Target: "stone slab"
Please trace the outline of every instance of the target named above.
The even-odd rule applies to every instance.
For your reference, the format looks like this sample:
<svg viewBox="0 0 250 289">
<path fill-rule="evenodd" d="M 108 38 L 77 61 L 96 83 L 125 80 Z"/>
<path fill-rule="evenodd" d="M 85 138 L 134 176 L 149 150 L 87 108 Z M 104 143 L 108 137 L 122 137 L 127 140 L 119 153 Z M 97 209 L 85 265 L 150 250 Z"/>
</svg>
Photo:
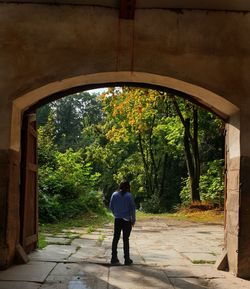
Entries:
<svg viewBox="0 0 250 289">
<path fill-rule="evenodd" d="M 74 228 L 72 229 L 64 229 L 61 231 L 65 233 L 69 234 L 68 233 L 80 235 L 86 235 L 87 233 L 87 229 L 85 228 Z"/>
<path fill-rule="evenodd" d="M 0 281 L 0 288 L 3 289 L 36 289 L 40 288 L 41 284 L 30 282 L 23 282 L 7 281 Z"/>
<path fill-rule="evenodd" d="M 249 289 L 250 287 L 250 281 L 234 277 L 228 273 L 224 279 L 211 279 L 209 282 L 209 286 L 214 289 Z"/>
<path fill-rule="evenodd" d="M 100 265 L 84 263 L 80 264 L 63 264 L 61 263 L 56 266 L 47 279 L 45 284 L 40 289 L 56 289 L 54 288 L 63 289 L 103 289 L 108 287 L 108 268 Z"/>
<path fill-rule="evenodd" d="M 166 274 L 169 278 L 192 278 L 196 277 L 201 278 L 225 278 L 225 272 L 219 271 L 215 269 L 213 265 L 208 265 L 204 264 L 206 265 L 200 265 L 180 266 L 172 266 L 166 267 L 163 269 Z"/>
<path fill-rule="evenodd" d="M 110 227 L 105 226 L 107 227 L 103 228 L 101 228 L 94 231 L 97 232 L 105 234 L 113 234 L 113 229 Z"/>
<path fill-rule="evenodd" d="M 67 232 L 69 233 L 58 233 L 55 235 L 53 235 L 54 237 L 59 238 L 71 238 L 69 239 L 78 238 L 79 236 L 79 234 L 73 233 Z"/>
<path fill-rule="evenodd" d="M 136 289 L 149 288 L 174 289 L 166 275 L 160 268 L 156 268 L 145 266 L 141 266 L 133 265 L 128 267 L 126 266 L 119 266 L 111 267 L 110 270 L 109 280 L 110 288 L 129 289 Z"/>
<path fill-rule="evenodd" d="M 66 278 L 66 280 L 68 280 L 73 276 L 77 276 L 79 275 L 83 279 L 88 277 L 95 278 L 102 276 L 106 277 L 107 279 L 108 271 L 108 267 L 98 265 L 85 262 L 87 263 L 76 263 L 78 264 L 73 263 L 69 263 L 65 264 L 66 263 L 60 263 L 56 265 L 47 280 L 53 280 L 58 277 L 61 279 L 61 277 Z"/>
<path fill-rule="evenodd" d="M 91 247 L 95 247 L 99 246 L 100 243 L 96 240 L 98 240 L 98 237 L 93 238 L 89 237 L 91 238 L 86 238 L 86 235 L 85 238 L 79 238 L 75 239 L 72 241 L 72 245 L 76 246 L 77 247 L 87 248 Z"/>
<path fill-rule="evenodd" d="M 215 262 L 217 260 L 217 256 L 213 255 L 215 254 L 210 253 L 192 252 L 184 252 L 186 253 L 182 253 L 193 262 L 200 262 L 202 265 L 202 262 Z"/>
<path fill-rule="evenodd" d="M 60 245 L 58 244 L 65 245 L 70 245 L 72 241 L 71 239 L 62 237 L 51 237 L 49 236 L 45 238 L 47 243 L 50 244 L 56 244 Z"/>
<path fill-rule="evenodd" d="M 56 263 L 48 262 L 36 262 L 32 261 L 27 264 L 10 267 L 10 268 L 4 271 L 0 271 L 0 280 L 4 280 L 9 281 L 11 280 L 16 281 L 23 281 L 38 282 L 43 283 L 53 268 L 55 267 Z"/>
<path fill-rule="evenodd" d="M 29 256 L 31 260 L 36 260 L 55 261 L 62 261 L 67 260 L 69 256 L 76 252 L 76 246 L 68 245 L 48 245 L 48 246 L 43 249 L 44 250 L 39 250 L 32 252 Z"/>
<path fill-rule="evenodd" d="M 138 249 L 138 250 L 142 256 L 143 255 L 147 257 L 154 257 L 160 259 L 168 260 L 176 258 L 183 258 L 183 257 L 180 253 L 173 249 L 164 248 L 164 247 L 160 249 L 158 246 L 157 248 L 153 250 L 151 249 L 147 249 L 144 251 L 139 248 Z"/>
<path fill-rule="evenodd" d="M 162 266 L 173 265 L 190 265 L 191 263 L 188 259 L 183 256 L 178 252 L 174 250 L 163 249 L 161 250 L 155 249 L 157 250 L 148 250 L 146 249 L 142 251 L 140 249 L 140 254 L 148 265 L 158 265 Z"/>
<path fill-rule="evenodd" d="M 88 260 L 95 258 L 104 258 L 105 256 L 105 252 L 104 248 L 98 247 L 87 247 L 89 248 L 84 247 L 86 248 L 81 248 L 78 250 L 67 259 L 70 261 Z"/>
<path fill-rule="evenodd" d="M 12 284 L 25 284 L 25 281 L 30 281 L 28 286 L 39 284 L 41 289 L 107 289 L 147 289 L 151 288 L 160 289 L 201 289 L 205 288 L 222 289 L 246 289 L 250 288 L 250 281 L 242 282 L 242 279 L 233 277 L 231 274 L 216 270 L 214 265 L 206 264 L 193 264 L 184 254 L 197 258 L 197 253 L 200 261 L 204 253 L 207 260 L 207 254 L 215 258 L 213 255 L 221 250 L 220 244 L 223 239 L 223 228 L 220 226 L 197 225 L 181 229 L 181 239 L 180 236 L 180 228 L 176 227 L 170 231 L 159 234 L 157 232 L 140 234 L 132 231 L 131 238 L 131 257 L 134 261 L 133 266 L 123 266 L 123 243 L 121 238 L 118 249 L 118 255 L 121 262 L 121 266 L 110 266 L 112 236 L 107 236 L 102 243 L 98 242 L 98 231 L 94 231 L 93 235 L 85 234 L 83 238 L 78 238 L 74 241 L 74 246 L 56 245 L 50 245 L 43 250 L 35 252 L 30 255 L 39 259 L 49 261 L 54 259 L 59 263 L 51 262 L 46 262 L 46 264 L 54 264 L 54 266 L 48 274 L 45 282 L 41 285 L 42 281 L 22 280 L 18 282 L 12 279 L 16 272 L 9 275 Z M 37 289 L 37 287 L 11 287 L 5 289 Z M 25 279 L 30 277 L 30 271 L 28 266 Z M 0 289 L 2 284 L 7 284 L 10 280 L 0 281 Z M 33 262 L 37 264 L 45 262 L 39 261 Z M 105 233 L 101 229 L 100 236 Z"/>
<path fill-rule="evenodd" d="M 148 258 L 144 256 L 145 263 L 150 266 L 164 266 L 162 267 L 174 265 L 178 266 L 188 266 L 192 264 L 191 261 L 186 260 L 185 258 L 181 259 L 164 260 L 160 260 L 156 258 Z"/>
<path fill-rule="evenodd" d="M 178 288 L 193 289 L 206 289 L 208 288 L 207 283 L 208 285 L 208 281 L 202 280 L 195 278 L 171 278 L 170 280 L 171 282 L 174 286 L 174 288 Z M 227 288 L 229 289 L 231 287 Z"/>
</svg>

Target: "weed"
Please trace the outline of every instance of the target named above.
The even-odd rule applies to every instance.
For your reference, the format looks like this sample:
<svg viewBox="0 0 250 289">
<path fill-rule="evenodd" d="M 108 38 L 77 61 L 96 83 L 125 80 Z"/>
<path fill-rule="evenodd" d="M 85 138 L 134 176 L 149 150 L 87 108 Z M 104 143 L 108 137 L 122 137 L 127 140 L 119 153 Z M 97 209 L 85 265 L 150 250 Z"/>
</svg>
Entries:
<svg viewBox="0 0 250 289">
<path fill-rule="evenodd" d="M 195 264 L 215 264 L 215 261 L 207 260 L 193 260 L 192 263 Z"/>
<path fill-rule="evenodd" d="M 87 233 L 90 234 L 94 231 L 94 228 L 91 224 L 87 229 Z"/>
<path fill-rule="evenodd" d="M 210 223 L 221 224 L 222 224 L 224 219 L 224 215 L 222 211 L 214 210 L 200 211 L 202 210 L 193 210 L 195 209 L 190 210 L 185 208 L 186 209 L 181 209 L 178 211 L 174 213 L 151 214 L 150 214 L 139 211 L 137 213 L 137 220 L 145 220 L 154 218 L 161 219 L 168 219 L 168 218 L 185 221 Z"/>
<path fill-rule="evenodd" d="M 75 218 L 70 218 L 54 223 L 40 224 L 40 232 L 53 234 L 55 235 L 62 232 L 63 230 L 67 229 L 71 229 L 71 230 L 77 227 L 87 228 L 91 226 L 94 228 L 99 227 L 101 227 L 106 223 L 110 222 L 110 215 L 108 214 L 101 214 L 87 213 L 82 215 Z"/>
<path fill-rule="evenodd" d="M 38 249 L 42 249 L 46 247 L 47 245 L 46 238 L 45 240 L 45 235 L 43 233 L 39 233 L 38 244 Z"/>
<path fill-rule="evenodd" d="M 76 217 L 78 218 L 65 219 L 61 221 L 56 223 L 40 224 L 39 229 L 39 249 L 40 249 L 44 248 L 47 244 L 46 240 L 45 239 L 45 234 L 51 234 L 56 237 L 56 235 L 63 232 L 65 233 L 65 230 L 71 230 L 68 232 L 66 232 L 70 240 L 70 241 L 76 237 L 71 237 L 72 232 L 76 227 L 87 228 L 87 232 L 90 233 L 94 231 L 96 227 L 103 227 L 103 225 L 108 223 L 111 221 L 111 217 L 109 213 L 102 214 L 90 213 L 86 213 L 86 214 Z"/>
<path fill-rule="evenodd" d="M 106 236 L 103 234 L 102 234 L 98 237 L 98 241 L 97 239 L 98 243 L 100 243 L 100 246 L 104 240 Z"/>
</svg>

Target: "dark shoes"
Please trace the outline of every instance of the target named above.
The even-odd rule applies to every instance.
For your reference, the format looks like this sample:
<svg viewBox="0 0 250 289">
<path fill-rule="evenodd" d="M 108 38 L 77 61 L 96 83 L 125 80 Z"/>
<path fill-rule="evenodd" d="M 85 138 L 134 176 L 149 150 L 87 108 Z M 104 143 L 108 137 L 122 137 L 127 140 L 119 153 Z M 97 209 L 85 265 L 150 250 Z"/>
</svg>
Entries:
<svg viewBox="0 0 250 289">
<path fill-rule="evenodd" d="M 120 263 L 118 258 L 111 258 L 111 263 L 112 265 L 119 264 Z"/>
<path fill-rule="evenodd" d="M 111 264 L 113 265 L 120 264 L 119 259 L 117 258 L 111 258 Z M 124 265 L 129 265 L 133 264 L 133 260 L 129 259 L 125 259 Z"/>
<path fill-rule="evenodd" d="M 124 265 L 129 265 L 133 264 L 133 260 L 129 259 L 125 259 Z"/>
</svg>

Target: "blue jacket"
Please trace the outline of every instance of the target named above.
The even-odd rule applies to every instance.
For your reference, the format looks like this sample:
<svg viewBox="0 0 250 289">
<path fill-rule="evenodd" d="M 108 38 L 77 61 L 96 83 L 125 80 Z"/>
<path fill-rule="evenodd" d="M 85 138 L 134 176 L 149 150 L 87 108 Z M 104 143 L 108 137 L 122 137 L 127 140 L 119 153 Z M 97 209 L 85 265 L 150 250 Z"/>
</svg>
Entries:
<svg viewBox="0 0 250 289">
<path fill-rule="evenodd" d="M 131 193 L 130 192 L 126 192 L 126 193 L 122 195 L 122 194 L 118 192 L 114 192 L 111 197 L 109 206 L 115 217 L 116 218 L 123 218 L 129 220 L 130 220 L 134 223 L 136 219 L 135 214 L 135 209 L 136 209 L 135 205 L 134 200 Z"/>
</svg>

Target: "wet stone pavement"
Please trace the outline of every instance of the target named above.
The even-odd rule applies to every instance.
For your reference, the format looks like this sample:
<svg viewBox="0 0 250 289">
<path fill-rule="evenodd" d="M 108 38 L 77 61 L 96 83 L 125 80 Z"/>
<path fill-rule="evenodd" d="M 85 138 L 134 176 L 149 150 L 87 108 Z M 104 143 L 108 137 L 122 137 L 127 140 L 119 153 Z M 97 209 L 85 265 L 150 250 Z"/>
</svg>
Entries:
<svg viewBox="0 0 250 289">
<path fill-rule="evenodd" d="M 154 219 L 138 222 L 132 231 L 130 240 L 131 248 L 131 254 L 134 264 L 130 266 L 123 266 L 122 239 L 119 244 L 119 258 L 122 265 L 114 266 L 109 265 L 111 252 L 112 232 L 112 225 L 108 225 L 89 234 L 85 229 L 76 228 L 54 236 L 48 235 L 47 240 L 50 244 L 42 250 L 36 251 L 29 255 L 30 260 L 29 264 L 14 266 L 5 271 L 0 271 L 0 289 L 124 289 L 146 289 L 150 288 L 165 289 L 203 289 L 207 288 L 220 289 L 250 289 L 250 281 L 236 278 L 230 273 L 216 270 L 214 263 L 222 252 L 223 238 L 223 229 L 222 225 L 201 224 L 172 220 Z"/>
</svg>

